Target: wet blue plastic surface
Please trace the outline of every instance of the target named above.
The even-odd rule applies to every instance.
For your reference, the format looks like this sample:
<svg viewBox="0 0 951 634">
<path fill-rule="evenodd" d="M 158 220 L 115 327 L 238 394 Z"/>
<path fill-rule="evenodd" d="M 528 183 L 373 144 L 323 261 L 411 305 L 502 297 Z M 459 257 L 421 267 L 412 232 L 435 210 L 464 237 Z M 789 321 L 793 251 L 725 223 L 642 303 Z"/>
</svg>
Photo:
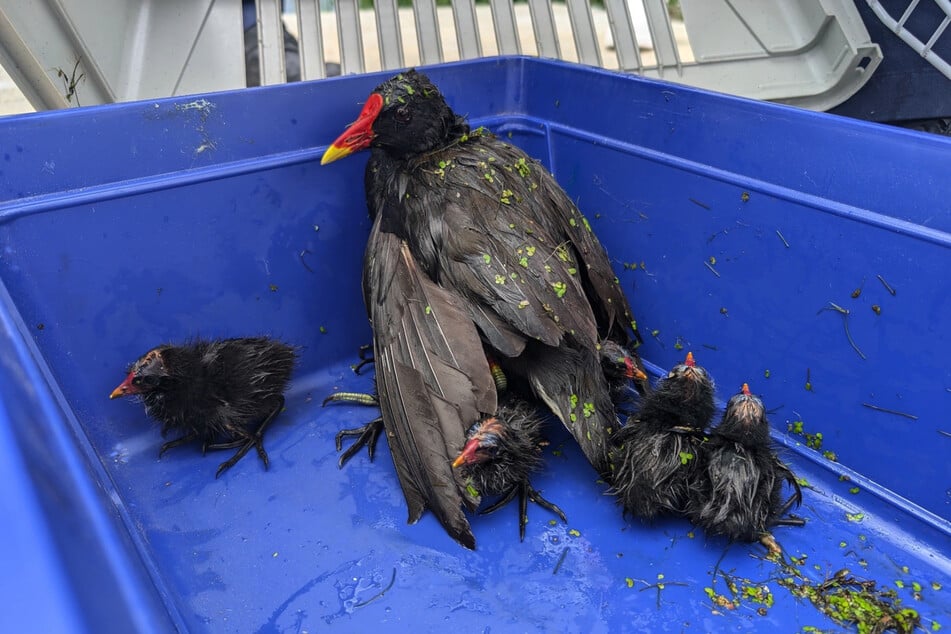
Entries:
<svg viewBox="0 0 951 634">
<path fill-rule="evenodd" d="M 362 187 L 363 156 L 320 167 L 321 152 L 354 117 L 379 75 L 204 96 L 26 116 L 0 121 L 0 479 L 3 483 L 5 565 L 0 586 L 14 609 L 3 611 L 2 631 L 317 631 L 331 624 L 340 631 L 603 632 L 747 630 L 784 631 L 833 623 L 769 579 L 778 573 L 758 545 L 728 545 L 674 519 L 648 527 L 625 520 L 565 433 L 552 427 L 545 471 L 533 483 L 568 514 L 567 526 L 532 507 L 526 541 L 518 543 L 515 507 L 472 520 L 479 550 L 467 552 L 449 539 L 430 514 L 411 527 L 384 441 L 373 465 L 362 454 L 338 471 L 333 435 L 377 415 L 374 409 L 319 404 L 334 389 L 369 390 L 372 377 L 352 374 L 358 346 L 371 341 L 358 283 L 368 225 Z M 642 353 L 655 369 L 670 367 L 690 349 L 718 380 L 721 400 L 746 381 L 766 399 L 784 456 L 809 484 L 802 512 L 808 527 L 776 531 L 787 553 L 809 557 L 802 571 L 819 582 L 842 568 L 892 587 L 925 618 L 951 627 L 951 471 L 949 467 L 951 392 L 949 313 L 951 141 L 552 62 L 515 58 L 448 65 L 429 71 L 453 106 L 544 160 L 580 206 L 609 250 L 647 340 Z M 269 473 L 252 455 L 216 481 L 213 474 L 222 457 L 183 447 L 156 459 L 161 437 L 137 404 L 107 399 L 130 361 L 159 341 L 269 333 L 304 348 L 283 414 L 268 432 Z M 733 611 L 714 609 L 703 588 L 728 594 L 723 577 L 710 577 L 719 559 L 719 570 L 768 585 L 776 601 L 763 617 L 749 600 Z M 834 465 L 785 428 L 799 418 L 839 459 Z M 865 360 L 848 343 L 840 314 L 822 310 L 831 301 L 850 310 L 849 331 Z M 917 420 L 867 409 L 862 402 L 914 414 Z M 664 574 L 665 589 L 646 588 Z"/>
</svg>

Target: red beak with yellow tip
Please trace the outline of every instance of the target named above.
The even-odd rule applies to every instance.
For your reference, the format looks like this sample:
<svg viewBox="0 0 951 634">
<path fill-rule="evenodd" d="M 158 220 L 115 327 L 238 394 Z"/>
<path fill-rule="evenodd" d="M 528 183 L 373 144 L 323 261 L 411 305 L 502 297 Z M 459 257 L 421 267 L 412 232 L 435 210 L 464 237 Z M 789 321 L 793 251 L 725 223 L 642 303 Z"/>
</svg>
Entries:
<svg viewBox="0 0 951 634">
<path fill-rule="evenodd" d="M 476 457 L 475 455 L 480 445 L 480 439 L 476 437 L 467 441 L 467 442 L 463 449 L 453 462 L 452 464 L 452 468 L 457 468 L 465 464 L 476 461 Z"/>
<path fill-rule="evenodd" d="M 382 96 L 373 92 L 367 100 L 357 120 L 346 129 L 327 149 L 321 160 L 321 165 L 325 165 L 368 147 L 374 138 L 372 127 L 384 104 Z"/>
<path fill-rule="evenodd" d="M 747 383 L 743 383 L 741 390 L 743 394 L 748 396 L 751 395 L 750 389 Z"/>
<path fill-rule="evenodd" d="M 689 350 L 686 357 L 683 365 L 687 365 L 689 367 L 695 367 L 696 363 L 692 354 Z"/>
<path fill-rule="evenodd" d="M 128 395 L 137 393 L 138 391 L 132 384 L 134 377 L 134 373 L 130 372 L 124 381 L 112 391 L 109 398 L 113 399 Z"/>
<path fill-rule="evenodd" d="M 632 359 L 628 357 L 624 359 L 626 370 L 625 375 L 626 373 L 627 378 L 642 381 L 646 381 L 648 377 L 644 372 L 634 365 Z"/>
</svg>

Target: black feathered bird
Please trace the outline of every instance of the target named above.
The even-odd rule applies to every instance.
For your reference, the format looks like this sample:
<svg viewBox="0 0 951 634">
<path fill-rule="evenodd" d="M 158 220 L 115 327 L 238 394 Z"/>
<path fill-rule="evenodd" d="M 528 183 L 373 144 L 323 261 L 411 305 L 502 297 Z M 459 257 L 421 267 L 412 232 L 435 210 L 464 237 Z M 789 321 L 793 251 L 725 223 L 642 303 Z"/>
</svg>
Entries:
<svg viewBox="0 0 951 634">
<path fill-rule="evenodd" d="M 544 421 L 536 406 L 515 396 L 508 396 L 500 405 L 496 414 L 485 418 L 472 425 L 468 431 L 466 444 L 452 464 L 453 468 L 460 468 L 467 486 L 480 495 L 500 495 L 499 500 L 483 510 L 482 514 L 492 513 L 510 502 L 517 496 L 519 501 L 519 539 L 524 540 L 527 521 L 527 504 L 529 500 L 559 516 L 563 521 L 567 521 L 565 514 L 558 506 L 545 499 L 530 483 L 531 476 L 542 466 L 542 448 L 544 444 L 541 432 Z"/>
<path fill-rule="evenodd" d="M 193 441 L 201 442 L 203 449 L 238 449 L 234 456 L 219 465 L 216 477 L 238 462 L 253 446 L 267 469 L 269 461 L 263 445 L 263 433 L 283 408 L 285 390 L 296 360 L 296 352 L 290 345 L 265 337 L 217 340 L 198 340 L 181 346 L 165 345 L 151 349 L 131 365 L 125 380 L 109 395 L 111 399 L 132 395 L 138 396 L 145 405 L 146 413 L 160 423 L 163 438 L 171 431 L 182 434 L 179 438 L 162 444 L 159 456 L 171 448 Z"/>
<path fill-rule="evenodd" d="M 723 535 L 731 539 L 750 542 L 760 540 L 774 552 L 778 547 L 768 532 L 776 525 L 803 525 L 801 518 L 784 517 L 794 504 L 798 507 L 802 498 L 801 490 L 792 471 L 779 459 L 771 447 L 769 424 L 762 400 L 751 393 L 747 384 L 743 384 L 741 391 L 730 399 L 721 421 L 712 431 L 701 460 L 701 477 L 692 492 L 688 511 L 690 519 L 709 533 Z M 781 498 L 784 480 L 795 490 L 784 504 Z"/>
<path fill-rule="evenodd" d="M 597 350 L 600 340 L 611 339 L 629 350 L 637 337 L 631 312 L 604 251 L 587 222 L 554 179 L 537 161 L 482 129 L 471 131 L 464 118 L 454 114 L 436 87 L 422 74 L 410 70 L 383 83 L 369 96 L 358 119 L 329 147 L 321 163 L 328 163 L 364 148 L 372 148 L 365 181 L 369 212 L 374 221 L 365 255 L 364 296 L 373 327 L 378 391 L 389 443 L 409 511 L 409 521 L 414 523 L 429 506 L 450 534 L 468 548 L 475 543 L 461 507 L 475 508 L 479 501 L 450 466 L 450 452 L 462 445 L 471 422 L 497 410 L 497 398 L 485 354 L 494 356 L 507 374 L 526 380 L 535 394 L 568 427 L 595 468 L 606 472 L 609 431 L 618 425 Z M 641 382 L 646 378 L 636 359 Z"/>
<path fill-rule="evenodd" d="M 612 491 L 626 512 L 649 521 L 658 515 L 683 514 L 686 510 L 689 492 L 699 475 L 704 441 L 703 431 L 714 413 L 714 384 L 708 373 L 694 361 L 693 354 L 688 352 L 684 363 L 675 366 L 642 401 L 638 413 L 613 436 L 612 465 Z"/>
</svg>

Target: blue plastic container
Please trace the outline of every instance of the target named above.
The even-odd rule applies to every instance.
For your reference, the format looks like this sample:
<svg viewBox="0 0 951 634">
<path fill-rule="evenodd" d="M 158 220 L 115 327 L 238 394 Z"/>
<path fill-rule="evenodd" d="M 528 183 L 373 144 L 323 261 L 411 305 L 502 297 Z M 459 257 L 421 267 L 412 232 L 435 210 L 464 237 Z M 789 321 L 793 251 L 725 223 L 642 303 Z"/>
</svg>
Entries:
<svg viewBox="0 0 951 634">
<path fill-rule="evenodd" d="M 479 549 L 469 553 L 450 540 L 430 514 L 411 527 L 384 440 L 373 465 L 362 454 L 338 471 L 333 435 L 377 415 L 371 408 L 319 405 L 334 389 L 369 390 L 372 377 L 353 375 L 357 348 L 371 340 L 358 283 L 368 226 L 360 157 L 321 167 L 318 159 L 383 76 L 377 74 L 221 94 L 23 116 L 0 121 L 0 481 L 3 485 L 1 631 L 317 631 L 331 625 L 339 631 L 600 632 L 826 629 L 834 623 L 774 582 L 779 573 L 758 545 L 728 545 L 674 519 L 646 527 L 625 519 L 567 435 L 553 425 L 545 470 L 534 483 L 569 515 L 567 526 L 532 507 L 526 540 L 519 544 L 515 508 L 472 519 Z M 784 457 L 809 484 L 801 511 L 809 525 L 776 531 L 788 555 L 807 556 L 802 573 L 819 582 L 844 568 L 895 589 L 907 606 L 921 611 L 923 627 L 951 626 L 951 470 L 949 462 L 951 263 L 951 140 L 553 62 L 509 57 L 448 65 L 428 70 L 455 108 L 545 160 L 588 217 L 613 258 L 647 340 L 642 352 L 655 372 L 675 364 L 690 349 L 718 380 L 721 400 L 748 382 L 766 401 Z M 156 458 L 161 436 L 137 404 L 107 399 L 130 361 L 159 341 L 269 333 L 304 347 L 284 413 L 269 431 L 270 472 L 250 457 L 215 481 L 216 457 L 185 447 Z M 772 607 L 742 598 L 734 610 L 713 604 L 705 587 L 730 599 L 729 576 L 739 589 L 769 587 Z M 800 420 L 804 434 L 822 433 L 819 452 L 788 427 Z M 915 419 L 868 408 L 865 404 L 911 414 Z M 847 338 L 843 317 L 829 302 L 849 310 Z"/>
</svg>

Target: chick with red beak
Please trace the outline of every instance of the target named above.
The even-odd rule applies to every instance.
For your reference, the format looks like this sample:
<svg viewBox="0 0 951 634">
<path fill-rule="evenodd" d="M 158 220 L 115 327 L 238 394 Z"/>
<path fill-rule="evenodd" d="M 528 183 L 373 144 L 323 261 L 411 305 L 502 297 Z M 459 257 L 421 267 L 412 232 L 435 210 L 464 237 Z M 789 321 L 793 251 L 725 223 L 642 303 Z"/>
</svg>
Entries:
<svg viewBox="0 0 951 634">
<path fill-rule="evenodd" d="M 466 445 L 451 464 L 454 469 L 461 468 L 467 484 L 481 495 L 501 495 L 499 500 L 483 510 L 481 514 L 492 513 L 519 496 L 519 539 L 524 540 L 527 521 L 527 504 L 530 500 L 566 521 L 563 511 L 556 505 L 545 499 L 530 483 L 531 474 L 542 466 L 541 447 L 546 444 L 541 438 L 541 428 L 543 420 L 535 406 L 528 402 L 515 397 L 508 397 L 500 406 L 496 415 L 482 419 L 468 428 Z"/>
<path fill-rule="evenodd" d="M 464 465 L 475 465 L 493 459 L 498 451 L 500 441 L 505 434 L 502 424 L 494 417 L 490 417 L 475 424 L 470 430 L 470 434 L 465 446 L 452 464 L 452 468 L 458 468 Z"/>
</svg>

